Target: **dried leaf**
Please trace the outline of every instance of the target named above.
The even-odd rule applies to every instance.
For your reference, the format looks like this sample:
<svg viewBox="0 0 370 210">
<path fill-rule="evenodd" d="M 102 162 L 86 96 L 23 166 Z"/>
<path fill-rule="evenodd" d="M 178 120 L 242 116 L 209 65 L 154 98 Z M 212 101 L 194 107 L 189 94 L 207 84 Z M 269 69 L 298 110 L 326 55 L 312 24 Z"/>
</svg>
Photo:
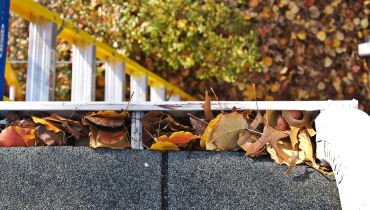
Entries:
<svg viewBox="0 0 370 210">
<path fill-rule="evenodd" d="M 3 146 L 6 147 L 16 147 L 31 146 L 35 146 L 35 130 L 33 129 L 23 128 L 16 126 L 10 126 L 6 128 L 0 133 L 0 142 L 1 140 Z"/>
<path fill-rule="evenodd" d="M 248 125 L 242 114 L 234 112 L 235 113 L 225 114 L 223 115 L 217 125 L 213 133 L 212 139 L 209 141 L 212 143 L 218 148 L 223 151 L 236 151 L 240 149 L 239 144 L 238 146 L 237 141 L 239 138 L 239 134 L 241 130 L 244 130 L 248 128 Z"/>
<path fill-rule="evenodd" d="M 98 126 L 91 122 L 83 118 L 81 118 L 82 123 L 85 125 L 89 126 L 89 129 L 90 133 L 89 131 L 90 141 L 90 148 L 91 146 L 91 139 L 95 140 L 94 141 L 94 146 L 96 147 L 98 146 L 97 137 L 98 133 L 100 129 Z"/>
<path fill-rule="evenodd" d="M 296 150 L 294 152 L 293 150 L 292 144 L 290 142 L 280 141 L 279 140 L 278 146 L 287 156 L 283 155 L 286 157 L 290 157 L 286 159 L 281 159 L 284 161 L 280 162 L 278 161 L 280 161 L 274 148 L 269 143 L 267 146 L 267 151 L 275 162 L 280 164 L 284 164 L 288 166 L 292 166 L 290 164 L 292 161 L 292 156 L 287 154 L 292 154 L 293 152 L 296 154 L 293 156 L 297 156 L 296 161 L 293 165 L 292 167 L 296 164 L 302 164 L 305 157 L 305 153 L 302 151 L 297 152 Z"/>
<path fill-rule="evenodd" d="M 84 118 L 95 124 L 108 127 L 114 128 L 122 126 L 124 121 L 120 119 L 107 118 L 101 117 L 97 117 L 85 116 L 82 118 Z"/>
<path fill-rule="evenodd" d="M 291 129 L 290 137 L 291 139 L 292 145 L 298 144 L 298 132 L 304 127 L 305 127 L 310 135 L 310 136 L 314 136 L 315 134 L 315 132 L 313 128 L 312 127 L 310 118 L 307 112 L 308 111 L 302 111 L 303 117 L 302 119 L 295 119 L 292 115 L 291 111 L 286 111 L 285 109 L 282 113 L 283 118 L 286 120 L 289 125 Z"/>
<path fill-rule="evenodd" d="M 125 135 L 124 138 L 117 142 L 113 144 L 107 144 L 99 141 L 95 141 L 94 137 L 92 134 L 90 137 L 90 147 L 94 148 L 105 147 L 113 149 L 124 149 L 131 146 Z M 96 144 L 94 143 L 97 142 Z"/>
<path fill-rule="evenodd" d="M 239 139 L 237 141 L 238 145 L 245 151 L 247 151 L 248 146 L 255 142 L 258 141 L 258 137 L 257 137 L 250 132 L 251 131 L 245 130 L 247 131 L 240 131 L 239 135 Z M 265 150 L 264 146 L 260 151 L 255 154 L 255 156 L 257 156 L 261 153 L 265 154 L 264 150 Z"/>
<path fill-rule="evenodd" d="M 312 6 L 315 2 L 315 0 L 305 0 L 306 5 L 308 6 Z"/>
<path fill-rule="evenodd" d="M 195 139 L 199 139 L 199 137 L 189 132 L 179 131 L 181 132 L 174 132 L 170 137 L 164 136 L 160 136 L 158 139 L 159 142 L 170 142 L 175 144 L 179 146 L 183 146 L 190 142 L 190 141 Z"/>
<path fill-rule="evenodd" d="M 221 113 L 214 119 L 210 121 L 204 133 L 201 138 L 200 144 L 201 148 L 205 148 L 208 150 L 214 150 L 218 148 L 214 145 L 215 144 L 210 143 L 211 138 L 212 140 L 214 129 L 217 127 L 218 123 L 222 117 L 223 114 Z"/>
<path fill-rule="evenodd" d="M 177 145 L 174 144 L 170 142 L 156 142 L 158 143 L 154 143 L 150 148 L 152 150 L 161 150 L 162 152 L 173 151 L 178 151 L 180 150 Z"/>
<path fill-rule="evenodd" d="M 48 146 L 62 146 L 64 141 L 65 135 L 63 132 L 54 132 L 48 129 L 47 129 L 45 125 L 39 125 L 35 130 L 36 135 Z"/>
<path fill-rule="evenodd" d="M 126 111 L 121 112 L 123 113 L 116 113 L 115 111 L 109 110 L 107 111 L 99 111 L 95 113 L 88 113 L 88 116 L 95 117 L 102 117 L 106 118 L 122 120 L 126 118 L 126 117 L 130 117 L 129 113 Z"/>
<path fill-rule="evenodd" d="M 271 144 L 277 155 L 278 163 L 281 164 L 285 161 L 289 162 L 289 158 L 290 158 L 279 146 L 279 140 L 287 137 L 289 135 L 285 133 L 277 130 L 271 127 L 272 126 L 265 125 L 265 128 L 264 128 L 262 137 L 256 142 L 248 146 L 247 151 L 247 155 L 254 155 L 264 146 L 268 143 Z"/>
<path fill-rule="evenodd" d="M 32 118 L 27 117 L 21 120 L 17 120 L 12 122 L 11 125 L 12 126 L 18 126 L 23 128 L 27 128 L 34 129 L 36 128 L 36 124 L 35 123 L 32 119 Z"/>
<path fill-rule="evenodd" d="M 206 91 L 205 94 L 205 103 L 201 106 L 204 110 L 205 116 L 206 114 L 206 119 L 207 121 L 211 121 L 213 118 L 211 107 L 211 98 L 209 98 L 208 93 L 208 91 Z"/>
<path fill-rule="evenodd" d="M 99 131 L 97 135 L 97 142 L 100 142 L 106 144 L 114 144 L 124 139 L 126 135 L 126 131 L 124 130 L 115 130 L 104 128 Z"/>
<path fill-rule="evenodd" d="M 248 3 L 249 6 L 252 7 L 257 7 L 259 4 L 259 0 L 249 0 Z"/>
<path fill-rule="evenodd" d="M 152 144 L 154 140 L 152 137 L 153 136 L 157 136 L 157 132 L 156 129 L 159 129 L 159 124 L 158 120 L 163 114 L 163 112 L 161 111 L 151 111 L 151 112 L 144 114 L 142 118 L 141 119 L 143 127 L 142 128 L 142 136 L 143 142 L 142 142 L 145 146 L 150 147 Z"/>
<path fill-rule="evenodd" d="M 50 117 L 46 117 L 42 119 L 46 120 L 56 122 L 58 123 L 70 133 L 74 135 L 78 140 L 80 136 L 80 135 L 84 135 L 82 133 L 78 133 L 83 130 L 83 128 L 82 124 L 78 121 L 76 121 L 64 118 L 53 113 Z"/>
<path fill-rule="evenodd" d="M 66 131 L 67 130 L 60 126 L 59 126 L 56 124 L 50 121 L 42 119 L 43 118 L 34 117 L 36 116 L 31 115 L 32 118 L 35 123 L 39 123 L 45 125 L 48 130 L 52 131 L 58 133 L 56 132 L 61 132 L 65 133 Z"/>
<path fill-rule="evenodd" d="M 203 135 L 208 125 L 206 122 L 192 117 L 190 117 L 190 120 L 192 125 L 195 130 L 196 134 L 200 137 Z"/>
<path fill-rule="evenodd" d="M 325 41 L 326 37 L 326 33 L 324 31 L 320 31 L 317 35 L 317 37 L 320 41 L 324 42 L 322 41 Z"/>
<path fill-rule="evenodd" d="M 298 136 L 299 140 L 299 148 L 303 151 L 305 155 L 305 159 L 303 159 L 307 162 L 308 161 L 312 163 L 312 167 L 313 167 L 316 169 L 320 168 L 319 167 L 316 163 L 314 156 L 313 148 L 309 137 L 308 131 L 305 129 L 303 130 L 301 130 Z"/>
</svg>

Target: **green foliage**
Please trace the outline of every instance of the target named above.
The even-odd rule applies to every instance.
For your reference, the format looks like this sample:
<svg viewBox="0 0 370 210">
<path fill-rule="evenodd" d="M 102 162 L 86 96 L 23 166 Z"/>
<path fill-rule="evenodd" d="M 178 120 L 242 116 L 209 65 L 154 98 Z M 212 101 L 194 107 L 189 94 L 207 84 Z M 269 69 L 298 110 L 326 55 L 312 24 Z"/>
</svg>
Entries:
<svg viewBox="0 0 370 210">
<path fill-rule="evenodd" d="M 140 47 L 147 57 L 152 57 L 156 60 L 161 60 L 165 61 L 165 65 L 158 62 L 156 68 L 168 70 L 177 69 L 181 67 L 185 69 L 195 67 L 200 70 L 197 75 L 199 79 L 208 79 L 215 76 L 218 79 L 222 79 L 228 82 L 233 82 L 237 79 L 242 78 L 246 79 L 246 69 L 250 71 L 261 68 L 261 64 L 255 62 L 258 58 L 258 49 L 256 45 L 257 40 L 256 35 L 249 25 L 249 21 L 245 20 L 242 13 L 237 9 L 237 5 L 229 5 L 227 6 L 223 3 L 217 3 L 213 0 L 198 1 L 186 0 L 167 1 L 145 0 L 140 1 L 134 1 L 124 3 L 122 11 L 123 17 L 119 22 L 119 28 L 123 29 L 125 38 L 137 41 Z M 247 65 L 249 68 L 242 69 Z"/>
<path fill-rule="evenodd" d="M 41 0 L 42 4 L 91 34 L 101 41 L 110 45 L 126 56 L 129 56 L 142 65 L 153 71 L 190 69 L 196 71 L 198 79 L 208 79 L 215 78 L 230 82 L 241 79 L 247 81 L 247 71 L 261 71 L 262 63 L 257 61 L 259 57 L 256 32 L 248 20 L 244 19 L 243 11 L 247 6 L 245 2 L 227 1 L 223 2 L 212 0 L 152 0 L 128 1 L 124 2 L 116 0 L 55 0 L 51 1 Z M 150 60 L 151 66 L 145 61 Z"/>
</svg>

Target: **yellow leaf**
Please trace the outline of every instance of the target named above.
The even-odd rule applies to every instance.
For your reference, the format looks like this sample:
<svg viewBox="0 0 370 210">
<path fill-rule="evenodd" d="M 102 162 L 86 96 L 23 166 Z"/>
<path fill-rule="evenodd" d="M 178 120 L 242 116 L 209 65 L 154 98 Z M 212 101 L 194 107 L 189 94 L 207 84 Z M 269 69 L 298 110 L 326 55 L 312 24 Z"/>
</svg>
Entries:
<svg viewBox="0 0 370 210">
<path fill-rule="evenodd" d="M 223 114 L 221 112 L 216 118 L 211 121 L 210 122 L 207 127 L 204 133 L 201 138 L 200 145 L 203 148 L 207 148 L 207 150 L 213 150 L 218 148 L 210 142 L 211 139 L 213 135 L 214 130 L 221 118 Z"/>
<path fill-rule="evenodd" d="M 291 157 L 292 156 L 288 154 L 292 154 L 293 150 L 292 144 L 284 141 L 279 141 L 279 142 L 278 146 L 287 154 Z M 276 152 L 272 146 L 273 145 L 267 144 L 267 151 L 270 155 L 273 160 L 277 163 L 279 163 L 279 159 L 276 153 Z M 299 160 L 295 163 L 298 164 L 302 164 L 305 157 L 305 153 L 303 151 L 299 151 L 298 154 L 298 156 Z M 290 162 L 286 162 L 285 160 L 281 163 L 289 166 L 290 164 Z M 295 150 L 294 152 L 297 157 L 297 153 Z"/>
<path fill-rule="evenodd" d="M 317 37 L 320 41 L 324 42 L 322 41 L 325 41 L 326 37 L 326 33 L 324 31 L 320 31 L 317 35 Z"/>
<path fill-rule="evenodd" d="M 265 63 L 266 65 L 266 66 L 270 67 L 272 64 L 272 58 L 267 56 L 263 58 L 264 65 Z"/>
<path fill-rule="evenodd" d="M 332 47 L 337 48 L 335 47 L 340 47 L 341 43 L 339 39 L 335 38 L 332 44 Z"/>
<path fill-rule="evenodd" d="M 178 151 L 180 150 L 177 145 L 174 144 L 170 142 L 159 142 L 152 144 L 153 145 L 149 148 L 152 150 L 161 150 L 162 152 L 173 151 Z"/>
<path fill-rule="evenodd" d="M 306 38 L 306 33 L 302 31 L 297 34 L 297 35 L 300 40 L 305 40 Z"/>
<path fill-rule="evenodd" d="M 279 85 L 275 84 L 273 84 L 271 88 L 271 92 L 274 92 L 272 93 L 278 92 L 280 88 Z"/>
<path fill-rule="evenodd" d="M 367 18 L 363 18 L 361 21 L 361 25 L 362 29 L 366 29 L 369 25 L 368 18 L 366 17 Z"/>
<path fill-rule="evenodd" d="M 31 116 L 32 118 L 35 123 L 39 123 L 45 125 L 48 131 L 49 130 L 55 132 L 64 132 L 65 134 L 66 130 L 62 127 L 58 127 L 57 125 L 50 121 L 45 120 L 41 118 L 36 117 L 32 115 Z"/>
</svg>

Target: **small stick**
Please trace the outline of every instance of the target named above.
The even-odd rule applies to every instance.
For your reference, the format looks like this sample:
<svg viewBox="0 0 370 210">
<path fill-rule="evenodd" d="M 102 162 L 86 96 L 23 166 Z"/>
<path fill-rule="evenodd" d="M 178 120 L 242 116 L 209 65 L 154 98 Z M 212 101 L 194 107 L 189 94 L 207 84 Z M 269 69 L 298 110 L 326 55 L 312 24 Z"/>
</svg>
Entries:
<svg viewBox="0 0 370 210">
<path fill-rule="evenodd" d="M 131 95 L 130 99 L 127 105 L 125 110 L 124 111 L 126 112 L 130 103 L 134 93 L 134 91 Z M 122 111 L 124 110 L 122 109 L 121 109 Z"/>
<path fill-rule="evenodd" d="M 254 89 L 254 93 L 256 105 L 258 111 L 259 113 L 259 109 L 257 104 L 256 93 L 256 88 L 254 83 L 253 85 Z"/>
<path fill-rule="evenodd" d="M 189 113 L 187 114 L 192 117 L 205 123 L 208 124 L 208 123 L 193 115 Z"/>
<path fill-rule="evenodd" d="M 262 135 L 264 134 L 257 131 L 247 128 L 245 129 L 255 133 Z"/>
<path fill-rule="evenodd" d="M 135 140 L 134 138 L 130 137 L 131 139 L 140 144 L 146 148 L 149 149 L 148 147 L 139 141 Z"/>
<path fill-rule="evenodd" d="M 71 118 L 74 114 L 77 109 L 77 106 L 71 115 L 68 120 L 72 119 Z"/>
<path fill-rule="evenodd" d="M 212 87 L 209 89 L 211 89 L 220 107 L 221 112 L 223 112 L 222 108 L 218 99 Z"/>
<path fill-rule="evenodd" d="M 267 112 L 268 114 L 268 109 L 266 107 L 266 120 L 267 118 L 266 122 L 267 120 L 267 125 L 269 125 L 268 121 Z"/>
</svg>

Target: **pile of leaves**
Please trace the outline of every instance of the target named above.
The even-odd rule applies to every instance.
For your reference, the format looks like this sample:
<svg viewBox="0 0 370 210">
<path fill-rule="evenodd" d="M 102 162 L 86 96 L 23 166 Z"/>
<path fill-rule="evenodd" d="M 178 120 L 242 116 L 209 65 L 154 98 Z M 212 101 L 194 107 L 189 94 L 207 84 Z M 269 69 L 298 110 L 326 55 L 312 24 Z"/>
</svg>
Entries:
<svg viewBox="0 0 370 210">
<path fill-rule="evenodd" d="M 128 130 L 125 126 L 125 118 L 129 117 L 129 114 L 126 110 L 121 113 L 117 113 L 114 111 L 103 111 L 88 113 L 75 119 L 71 119 L 72 116 L 68 119 L 61 117 L 54 113 L 50 117 L 45 113 L 38 114 L 41 116 L 28 115 L 22 118 L 20 114 L 13 111 L 6 113 L 5 128 L 1 129 L 0 138 L 0 147 L 39 146 L 64 146 L 68 145 L 79 146 L 89 146 L 94 148 L 101 147 L 109 147 L 115 149 L 123 149 L 131 146 L 127 137 Z"/>
<path fill-rule="evenodd" d="M 206 91 L 205 102 L 203 106 L 204 114 L 200 113 L 199 117 L 191 115 L 188 119 L 176 119 L 172 114 L 159 111 L 152 111 L 147 113 L 141 118 L 142 124 L 142 144 L 148 149 L 166 151 L 192 150 L 227 151 L 246 151 L 246 156 L 257 157 L 269 154 L 273 160 L 280 164 L 284 164 L 290 166 L 288 174 L 296 164 L 308 164 L 325 175 L 329 174 L 330 170 L 317 164 L 315 158 L 314 148 L 310 138 L 316 134 L 312 126 L 313 121 L 306 111 L 275 111 L 267 110 L 263 112 L 252 110 L 246 110 L 242 112 L 238 112 L 235 107 L 230 113 L 223 112 L 214 117 L 211 108 L 211 101 Z M 106 147 L 114 149 L 122 149 L 130 147 L 128 135 L 129 133 L 124 120 L 131 118 L 127 111 L 122 110 L 121 114 L 114 111 L 102 111 L 86 113 L 78 118 L 72 119 L 74 112 L 68 120 L 54 113 L 50 116 L 42 112 L 39 117 L 30 114 L 21 119 L 17 112 L 8 112 L 6 116 L 6 127 L 0 132 L 0 147 L 33 146 L 61 146 L 66 145 L 98 147 Z M 193 126 L 183 125 L 188 124 Z"/>
<path fill-rule="evenodd" d="M 242 112 L 237 112 L 235 106 L 230 113 L 221 112 L 214 118 L 212 114 L 211 105 L 211 100 L 206 92 L 206 99 L 203 105 L 205 119 L 201 119 L 195 116 L 191 115 L 190 119 L 193 129 L 187 126 L 182 125 L 173 118 L 171 114 L 155 111 L 149 112 L 142 118 L 143 124 L 143 140 L 146 147 L 150 149 L 165 151 L 177 151 L 181 149 L 187 149 L 217 151 L 236 151 L 245 150 L 246 156 L 259 157 L 269 154 L 274 161 L 280 164 L 284 164 L 290 166 L 288 174 L 295 165 L 306 164 L 316 169 L 325 175 L 329 174 L 331 170 L 321 166 L 316 163 L 314 148 L 310 138 L 316 134 L 312 126 L 313 122 L 307 111 L 272 111 L 266 110 L 264 117 L 260 111 L 246 110 Z"/>
</svg>

